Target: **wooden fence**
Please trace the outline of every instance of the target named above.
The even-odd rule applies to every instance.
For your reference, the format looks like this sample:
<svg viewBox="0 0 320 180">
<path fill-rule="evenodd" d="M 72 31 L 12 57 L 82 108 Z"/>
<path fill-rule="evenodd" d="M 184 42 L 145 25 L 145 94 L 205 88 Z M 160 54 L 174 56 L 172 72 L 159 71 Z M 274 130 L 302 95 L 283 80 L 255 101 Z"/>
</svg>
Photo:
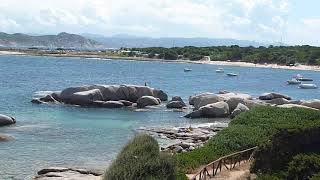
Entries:
<svg viewBox="0 0 320 180">
<path fill-rule="evenodd" d="M 241 151 L 225 156 L 222 157 L 216 160 L 205 166 L 192 177 L 191 180 L 207 180 L 214 177 L 216 175 L 224 169 L 231 170 L 236 167 L 241 165 L 242 162 L 247 162 L 252 160 L 254 153 L 254 152 L 257 148 L 258 147 L 255 147 Z"/>
</svg>

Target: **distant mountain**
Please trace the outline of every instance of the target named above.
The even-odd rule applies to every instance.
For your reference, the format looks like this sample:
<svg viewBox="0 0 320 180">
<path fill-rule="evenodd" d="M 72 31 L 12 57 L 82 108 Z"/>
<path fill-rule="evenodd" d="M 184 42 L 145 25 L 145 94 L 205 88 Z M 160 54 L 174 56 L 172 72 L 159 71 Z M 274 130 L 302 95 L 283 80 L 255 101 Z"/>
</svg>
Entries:
<svg viewBox="0 0 320 180">
<path fill-rule="evenodd" d="M 88 37 L 94 40 L 103 44 L 109 48 L 115 48 L 126 47 L 130 48 L 135 47 L 141 48 L 142 47 L 174 47 L 195 46 L 199 47 L 212 46 L 226 46 L 237 45 L 242 47 L 251 46 L 257 47 L 260 46 L 268 46 L 268 44 L 245 40 L 230 39 L 208 38 L 174 38 L 176 37 L 170 38 L 160 38 L 140 37 L 128 35 L 117 35 L 110 37 L 103 37 L 96 35 L 91 35 L 86 37 Z"/>
<path fill-rule="evenodd" d="M 6 47 L 27 48 L 31 47 L 44 48 L 61 48 L 84 49 L 92 49 L 103 48 L 104 46 L 103 44 L 79 35 L 66 33 L 64 32 L 60 33 L 57 35 L 45 35 L 37 36 L 18 33 L 13 34 L 9 34 L 1 32 L 0 33 L 0 47 Z"/>
</svg>

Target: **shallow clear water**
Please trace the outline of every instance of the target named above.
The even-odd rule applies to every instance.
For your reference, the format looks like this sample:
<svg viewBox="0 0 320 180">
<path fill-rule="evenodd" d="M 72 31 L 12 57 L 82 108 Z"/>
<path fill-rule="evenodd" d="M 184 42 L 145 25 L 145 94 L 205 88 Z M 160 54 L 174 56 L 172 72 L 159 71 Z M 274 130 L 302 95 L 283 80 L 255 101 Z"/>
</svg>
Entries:
<svg viewBox="0 0 320 180">
<path fill-rule="evenodd" d="M 211 65 L 147 62 L 111 60 L 99 60 L 74 58 L 33 57 L 29 56 L 0 56 L 0 113 L 14 116 L 18 121 L 16 125 L 0 128 L 0 133 L 13 136 L 15 140 L 0 144 L 0 179 L 30 179 L 37 170 L 50 166 L 69 166 L 103 168 L 114 158 L 121 147 L 136 133 L 136 129 L 142 126 L 178 126 L 192 124 L 205 123 L 213 120 L 189 120 L 182 117 L 185 113 L 166 111 L 164 107 L 152 109 L 145 112 L 137 112 L 125 109 L 112 110 L 106 109 L 91 109 L 68 106 L 50 105 L 34 105 L 29 102 L 36 92 L 61 90 L 67 87 L 88 84 L 134 84 L 143 85 L 146 80 L 150 86 L 164 90 L 171 96 L 180 95 L 186 100 L 190 95 L 202 92 L 216 92 L 222 89 L 258 95 L 265 92 L 273 91 L 287 94 L 297 99 L 309 99 L 320 98 L 320 90 L 305 90 L 299 89 L 295 86 L 288 86 L 284 83 L 294 75 L 299 73 L 315 79 L 315 83 L 320 85 L 320 76 L 319 72 L 272 69 L 237 67 L 228 66 L 224 67 L 225 71 L 239 73 L 238 77 L 231 78 L 215 72 L 218 66 Z M 187 66 L 193 71 L 186 73 L 182 70 Z"/>
</svg>

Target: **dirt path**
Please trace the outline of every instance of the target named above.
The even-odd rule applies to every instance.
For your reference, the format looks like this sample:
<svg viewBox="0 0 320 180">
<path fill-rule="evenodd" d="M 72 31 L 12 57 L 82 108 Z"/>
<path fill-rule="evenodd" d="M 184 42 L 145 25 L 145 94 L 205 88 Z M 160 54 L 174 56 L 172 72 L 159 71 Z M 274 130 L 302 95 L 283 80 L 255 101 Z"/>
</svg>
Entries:
<svg viewBox="0 0 320 180">
<path fill-rule="evenodd" d="M 250 175 L 250 169 L 251 163 L 249 162 L 245 162 L 247 163 L 244 163 L 238 167 L 235 168 L 231 170 L 226 170 L 228 169 L 223 170 L 223 171 L 213 178 L 210 179 L 213 180 L 247 180 L 247 179 Z"/>
</svg>

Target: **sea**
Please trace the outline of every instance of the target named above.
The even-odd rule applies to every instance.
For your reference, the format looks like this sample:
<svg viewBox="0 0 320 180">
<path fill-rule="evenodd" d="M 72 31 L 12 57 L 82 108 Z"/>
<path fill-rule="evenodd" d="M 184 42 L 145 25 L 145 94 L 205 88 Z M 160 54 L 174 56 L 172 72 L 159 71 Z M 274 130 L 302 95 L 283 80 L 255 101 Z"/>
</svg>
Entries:
<svg viewBox="0 0 320 180">
<path fill-rule="evenodd" d="M 118 60 L 56 57 L 1 55 L 0 60 L 0 113 L 16 117 L 17 124 L 0 128 L 0 134 L 10 135 L 14 140 L 0 143 L 0 179 L 32 179 L 36 172 L 44 168 L 54 166 L 100 169 L 106 169 L 124 145 L 138 133 L 137 129 L 144 127 L 174 127 L 193 126 L 210 123 L 219 126 L 227 125 L 227 121 L 216 119 L 187 119 L 183 117 L 187 112 L 179 112 L 167 110 L 164 103 L 160 106 L 138 111 L 131 109 L 102 109 L 86 108 L 64 105 L 40 105 L 31 103 L 32 98 L 40 96 L 52 91 L 60 91 L 67 87 L 97 84 L 125 84 L 144 85 L 146 81 L 149 86 L 165 91 L 170 96 L 180 96 L 187 102 L 189 96 L 204 92 L 217 92 L 221 90 L 246 93 L 256 97 L 265 92 L 277 92 L 286 94 L 298 100 L 320 99 L 320 89 L 301 89 L 293 85 L 287 85 L 286 81 L 298 74 L 314 79 L 314 83 L 320 86 L 320 72 L 295 70 L 243 67 L 177 63 L 173 62 Z M 225 73 L 237 73 L 238 77 L 228 77 Z M 216 73 L 217 68 L 224 68 L 224 73 Z M 191 72 L 184 72 L 184 68 L 190 68 Z"/>
</svg>

